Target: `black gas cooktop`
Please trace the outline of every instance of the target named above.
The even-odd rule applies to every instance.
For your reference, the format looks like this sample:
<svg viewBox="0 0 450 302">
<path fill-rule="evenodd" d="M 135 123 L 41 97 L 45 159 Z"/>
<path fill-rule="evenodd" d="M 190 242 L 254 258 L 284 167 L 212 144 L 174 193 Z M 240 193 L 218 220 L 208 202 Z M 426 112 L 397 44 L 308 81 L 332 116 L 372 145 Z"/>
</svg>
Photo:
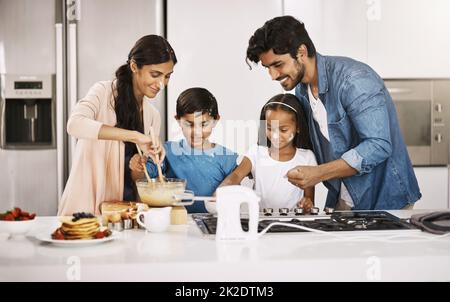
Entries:
<svg viewBox="0 0 450 302">
<path fill-rule="evenodd" d="M 258 231 L 262 230 L 270 224 L 274 222 L 286 222 L 314 229 L 325 231 L 370 231 L 393 230 L 406 230 L 415 229 L 415 227 L 405 220 L 403 220 L 385 211 L 346 211 L 344 212 L 335 212 L 330 215 L 319 216 L 309 215 L 304 215 L 299 217 L 279 218 L 268 218 L 260 215 Z M 192 216 L 197 225 L 204 234 L 216 234 L 217 217 L 210 214 L 193 214 Z M 270 228 L 268 232 L 274 233 L 289 232 L 306 232 L 308 231 L 290 227 L 276 225 Z M 241 220 L 242 229 L 248 232 L 248 218 L 243 217 Z"/>
</svg>

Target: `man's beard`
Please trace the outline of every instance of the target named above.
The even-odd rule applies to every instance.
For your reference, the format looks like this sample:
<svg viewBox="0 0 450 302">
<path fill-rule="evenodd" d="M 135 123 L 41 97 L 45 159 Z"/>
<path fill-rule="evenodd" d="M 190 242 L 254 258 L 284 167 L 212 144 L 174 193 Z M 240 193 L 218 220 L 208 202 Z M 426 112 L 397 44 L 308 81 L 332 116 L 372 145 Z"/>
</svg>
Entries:
<svg viewBox="0 0 450 302">
<path fill-rule="evenodd" d="M 304 77 L 305 73 L 305 69 L 304 65 L 299 63 L 300 62 L 295 61 L 294 64 L 296 71 L 296 76 L 294 80 L 294 87 L 301 83 Z"/>
<path fill-rule="evenodd" d="M 292 84 L 288 86 L 281 85 L 287 91 L 289 91 L 293 89 L 302 81 L 305 74 L 305 69 L 304 65 L 296 61 L 294 61 L 294 65 L 295 73 L 294 78 L 290 77 L 292 80 Z"/>
</svg>

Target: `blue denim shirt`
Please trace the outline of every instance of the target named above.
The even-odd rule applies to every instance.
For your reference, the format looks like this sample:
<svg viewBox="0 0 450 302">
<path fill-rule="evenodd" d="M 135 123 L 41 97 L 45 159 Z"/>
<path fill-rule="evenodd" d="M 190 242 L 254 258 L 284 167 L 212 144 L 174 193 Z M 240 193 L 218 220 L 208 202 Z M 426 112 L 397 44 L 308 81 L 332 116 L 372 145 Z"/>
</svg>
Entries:
<svg viewBox="0 0 450 302">
<path fill-rule="evenodd" d="M 343 181 L 353 200 L 355 210 L 390 209 L 399 209 L 420 199 L 421 195 L 409 156 L 400 130 L 395 107 L 382 79 L 367 65 L 349 58 L 343 57 L 324 56 L 317 54 L 316 59 L 318 78 L 319 97 L 326 108 L 328 128 L 330 140 L 329 142 L 321 135 L 319 127 L 313 118 L 308 96 L 307 85 L 301 83 L 296 87 L 295 92 L 306 114 L 314 152 L 320 164 L 341 158 L 359 172 L 354 176 L 323 182 L 329 191 L 327 197 L 326 206 L 335 207 L 339 194 L 341 181 Z"/>
</svg>

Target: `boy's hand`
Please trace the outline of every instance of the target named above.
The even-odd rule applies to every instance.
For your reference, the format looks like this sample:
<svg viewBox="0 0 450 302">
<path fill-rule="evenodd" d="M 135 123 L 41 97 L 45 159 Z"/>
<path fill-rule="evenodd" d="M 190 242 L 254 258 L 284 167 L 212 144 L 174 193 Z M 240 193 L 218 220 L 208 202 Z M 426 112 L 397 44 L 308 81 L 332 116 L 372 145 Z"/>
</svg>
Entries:
<svg viewBox="0 0 450 302">
<path fill-rule="evenodd" d="M 129 165 L 129 167 L 131 171 L 140 172 L 144 172 L 144 168 L 146 164 L 147 160 L 147 158 L 146 156 L 142 156 L 142 158 L 139 154 L 135 154 L 130 160 Z"/>
<path fill-rule="evenodd" d="M 314 205 L 311 199 L 312 198 L 307 197 L 303 197 L 297 204 L 298 207 L 303 209 L 306 213 L 309 213 Z"/>
</svg>

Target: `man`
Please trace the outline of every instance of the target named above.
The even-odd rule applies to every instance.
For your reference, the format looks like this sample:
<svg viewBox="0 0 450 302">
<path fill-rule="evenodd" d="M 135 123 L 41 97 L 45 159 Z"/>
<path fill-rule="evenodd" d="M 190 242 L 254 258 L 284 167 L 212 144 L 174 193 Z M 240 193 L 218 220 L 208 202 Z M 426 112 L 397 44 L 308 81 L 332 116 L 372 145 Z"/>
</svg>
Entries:
<svg viewBox="0 0 450 302">
<path fill-rule="evenodd" d="M 260 62 L 267 69 L 273 80 L 277 80 L 286 91 L 294 89 L 297 96 L 306 113 L 313 150 L 320 165 L 312 167 L 299 166 L 289 171 L 287 177 L 291 183 L 302 188 L 311 187 L 322 181 L 329 190 L 325 206 L 339 210 L 410 209 L 421 196 L 416 178 L 399 127 L 394 105 L 382 79 L 367 65 L 349 58 L 324 56 L 317 53 L 303 23 L 290 16 L 281 16 L 268 21 L 250 37 L 246 59 L 256 63 Z"/>
</svg>

